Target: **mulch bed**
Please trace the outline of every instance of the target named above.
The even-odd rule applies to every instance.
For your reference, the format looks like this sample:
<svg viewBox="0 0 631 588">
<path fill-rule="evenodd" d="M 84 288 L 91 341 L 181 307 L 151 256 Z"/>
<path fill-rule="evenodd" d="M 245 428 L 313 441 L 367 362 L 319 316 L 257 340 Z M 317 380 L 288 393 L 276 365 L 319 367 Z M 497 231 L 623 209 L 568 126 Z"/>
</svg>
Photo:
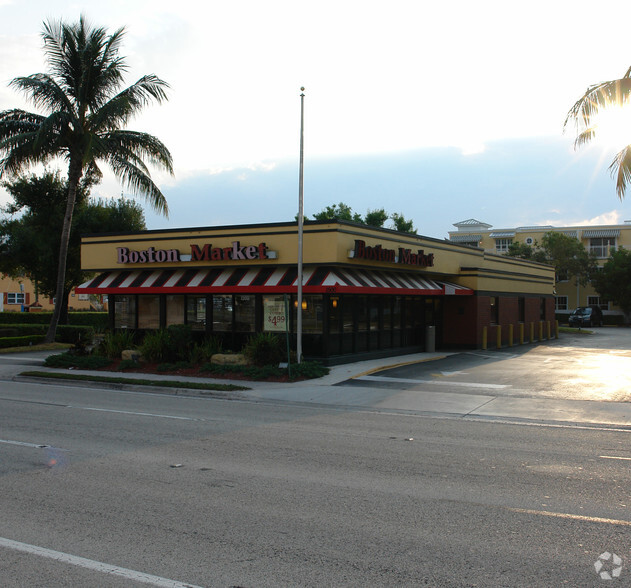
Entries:
<svg viewBox="0 0 631 588">
<path fill-rule="evenodd" d="M 159 364 L 155 363 L 142 362 L 136 367 L 120 370 L 119 366 L 122 360 L 118 359 L 113 361 L 110 365 L 98 369 L 98 371 L 125 373 L 139 373 L 155 375 L 164 375 L 218 379 L 247 381 L 251 381 L 254 379 L 244 374 L 237 372 L 214 373 L 214 372 L 200 371 L 201 366 L 194 366 L 187 368 L 180 368 L 167 371 L 158 369 Z M 282 376 L 272 377 L 255 380 L 261 381 L 285 383 L 303 380 L 305 378 L 296 378 L 291 380 L 287 374 Z"/>
</svg>

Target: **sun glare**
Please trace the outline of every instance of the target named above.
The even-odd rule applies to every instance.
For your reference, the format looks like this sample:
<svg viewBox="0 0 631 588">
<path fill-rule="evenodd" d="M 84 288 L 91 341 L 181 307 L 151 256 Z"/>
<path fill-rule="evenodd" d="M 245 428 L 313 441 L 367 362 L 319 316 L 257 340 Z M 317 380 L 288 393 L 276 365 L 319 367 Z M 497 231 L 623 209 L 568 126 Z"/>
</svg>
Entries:
<svg viewBox="0 0 631 588">
<path fill-rule="evenodd" d="M 595 119 L 596 127 L 595 142 L 608 149 L 612 149 L 619 150 L 631 143 L 631 105 L 627 105 L 622 107 L 617 106 L 608 108 L 601 111 Z"/>
</svg>

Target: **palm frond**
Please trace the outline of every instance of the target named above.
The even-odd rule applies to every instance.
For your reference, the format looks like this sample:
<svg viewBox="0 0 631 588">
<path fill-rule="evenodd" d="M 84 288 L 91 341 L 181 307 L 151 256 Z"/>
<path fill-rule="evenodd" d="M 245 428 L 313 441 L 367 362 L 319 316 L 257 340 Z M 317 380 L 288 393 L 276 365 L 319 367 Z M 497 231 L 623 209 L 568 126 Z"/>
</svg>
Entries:
<svg viewBox="0 0 631 588">
<path fill-rule="evenodd" d="M 583 95 L 573 106 L 568 113 L 563 126 L 564 130 L 570 122 L 574 122 L 578 128 L 586 128 L 590 126 L 593 118 L 603 109 L 609 106 L 622 106 L 631 102 L 631 68 L 628 69 L 623 78 L 604 82 L 590 86 Z"/>
<path fill-rule="evenodd" d="M 153 166 L 166 170 L 171 176 L 174 173 L 172 156 L 167 147 L 156 137 L 146 133 L 128 130 L 115 130 L 101 137 L 101 138 L 107 146 L 107 150 L 113 154 L 118 156 L 122 153 L 129 154 L 133 154 L 133 157 L 143 160 L 148 160 Z"/>
<path fill-rule="evenodd" d="M 67 96 L 62 89 L 51 76 L 41 73 L 25 77 L 19 77 L 12 80 L 9 85 L 22 92 L 29 101 L 35 106 L 43 109 L 48 112 L 53 112 L 56 110 L 66 110 L 72 113 L 73 107 Z"/>
<path fill-rule="evenodd" d="M 621 201 L 624 197 L 627 187 L 631 181 L 631 146 L 630 144 L 618 153 L 609 167 L 609 169 L 612 175 L 616 180 L 616 192 Z"/>
<path fill-rule="evenodd" d="M 90 124 L 92 128 L 104 131 L 119 128 L 124 126 L 145 107 L 153 101 L 160 103 L 168 99 L 166 91 L 170 85 L 153 74 L 141 77 L 135 84 L 125 89 L 105 103 L 96 111 L 91 114 Z"/>
<path fill-rule="evenodd" d="M 166 199 L 160 190 L 150 177 L 139 168 L 128 160 L 112 157 L 109 161 L 110 166 L 116 175 L 133 193 L 144 197 L 152 208 L 157 212 L 168 218 L 169 211 Z"/>
</svg>

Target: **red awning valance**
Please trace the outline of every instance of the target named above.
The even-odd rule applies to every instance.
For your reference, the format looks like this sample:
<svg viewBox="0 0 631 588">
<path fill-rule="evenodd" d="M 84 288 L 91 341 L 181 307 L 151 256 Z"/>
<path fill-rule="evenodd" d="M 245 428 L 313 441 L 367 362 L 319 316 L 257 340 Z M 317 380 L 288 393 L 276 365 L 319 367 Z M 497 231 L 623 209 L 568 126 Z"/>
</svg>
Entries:
<svg viewBox="0 0 631 588">
<path fill-rule="evenodd" d="M 260 268 L 207 268 L 144 270 L 124 270 L 103 273 L 79 286 L 76 291 L 83 294 L 155 294 L 159 293 L 178 294 L 231 293 L 295 293 L 297 289 L 297 268 L 264 267 Z M 473 291 L 456 284 L 434 280 L 420 274 L 363 269 L 318 266 L 303 269 L 303 290 L 304 294 L 327 293 L 391 294 L 422 295 L 472 295 Z"/>
</svg>

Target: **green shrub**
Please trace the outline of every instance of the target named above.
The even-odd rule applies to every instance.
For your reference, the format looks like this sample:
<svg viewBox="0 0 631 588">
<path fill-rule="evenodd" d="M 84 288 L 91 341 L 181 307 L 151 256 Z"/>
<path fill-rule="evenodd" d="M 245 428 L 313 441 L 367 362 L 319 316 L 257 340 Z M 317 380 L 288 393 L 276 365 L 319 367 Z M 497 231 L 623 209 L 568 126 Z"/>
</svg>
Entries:
<svg viewBox="0 0 631 588">
<path fill-rule="evenodd" d="M 191 350 L 189 360 L 190 358 L 191 363 L 198 364 L 202 364 L 210 361 L 213 354 L 222 353 L 223 349 L 221 340 L 217 337 L 209 337 L 201 342 L 193 345 Z"/>
<path fill-rule="evenodd" d="M 170 363 L 189 360 L 194 343 L 191 329 L 189 325 L 171 325 L 165 329 L 161 329 L 147 333 L 144 338 L 140 348 L 142 356 L 148 361 L 153 362 Z"/>
<path fill-rule="evenodd" d="M 132 359 L 127 359 L 129 360 L 122 360 L 118 365 L 117 370 L 122 371 L 126 369 L 135 369 L 139 368 L 140 364 L 136 361 Z"/>
<path fill-rule="evenodd" d="M 41 311 L 39 312 L 6 312 L 0 313 L 0 324 L 40 324 L 47 325 L 51 322 L 52 312 L 48 311 Z M 107 312 L 69 312 L 68 317 L 68 324 L 75 325 L 91 326 L 96 329 L 104 331 L 109 327 L 109 317 Z"/>
<path fill-rule="evenodd" d="M 76 344 L 80 342 L 89 343 L 94 339 L 94 328 L 90 326 L 70 325 L 58 325 L 55 340 L 58 342 Z"/>
<path fill-rule="evenodd" d="M 253 363 L 258 366 L 271 365 L 277 365 L 281 362 L 286 361 L 286 351 L 283 339 L 274 333 L 264 332 L 260 332 L 250 337 L 243 350 L 244 355 Z"/>
<path fill-rule="evenodd" d="M 159 329 L 159 330 L 146 333 L 140 346 L 140 352 L 145 360 L 151 362 L 164 362 L 169 361 L 170 349 L 169 335 L 166 329 Z"/>
<path fill-rule="evenodd" d="M 291 378 L 294 379 L 300 378 L 311 379 L 322 377 L 329 373 L 329 368 L 318 362 L 312 361 L 306 361 L 299 364 L 291 364 Z"/>
<path fill-rule="evenodd" d="M 180 361 L 188 361 L 189 357 L 194 345 L 192 330 L 190 325 L 180 324 L 175 324 L 167 327 L 169 348 L 167 361 L 175 362 Z"/>
<path fill-rule="evenodd" d="M 80 356 L 67 352 L 65 353 L 49 356 L 44 360 L 44 365 L 48 367 L 63 368 L 68 368 L 72 367 L 80 369 L 96 369 L 108 366 L 112 363 L 111 360 L 105 357 L 96 355 L 88 356 Z"/>
<path fill-rule="evenodd" d="M 156 365 L 156 371 L 161 372 L 170 372 L 177 371 L 183 369 L 189 369 L 194 366 L 189 362 L 184 361 L 180 361 L 175 363 L 164 363 Z"/>
<path fill-rule="evenodd" d="M 115 359 L 120 358 L 123 350 L 135 348 L 134 339 L 134 331 L 121 330 L 120 331 L 108 332 L 105 336 L 100 346 L 99 350 L 102 354 L 111 359 Z"/>
<path fill-rule="evenodd" d="M 218 375 L 235 374 L 239 374 L 251 380 L 264 380 L 270 378 L 281 378 L 290 374 L 288 368 L 281 368 L 274 365 L 259 366 L 251 365 L 246 366 L 240 365 L 219 365 L 207 363 L 200 368 L 200 371 Z M 300 364 L 292 364 L 290 380 L 319 378 L 329 373 L 329 369 L 318 362 L 303 362 Z"/>
</svg>

